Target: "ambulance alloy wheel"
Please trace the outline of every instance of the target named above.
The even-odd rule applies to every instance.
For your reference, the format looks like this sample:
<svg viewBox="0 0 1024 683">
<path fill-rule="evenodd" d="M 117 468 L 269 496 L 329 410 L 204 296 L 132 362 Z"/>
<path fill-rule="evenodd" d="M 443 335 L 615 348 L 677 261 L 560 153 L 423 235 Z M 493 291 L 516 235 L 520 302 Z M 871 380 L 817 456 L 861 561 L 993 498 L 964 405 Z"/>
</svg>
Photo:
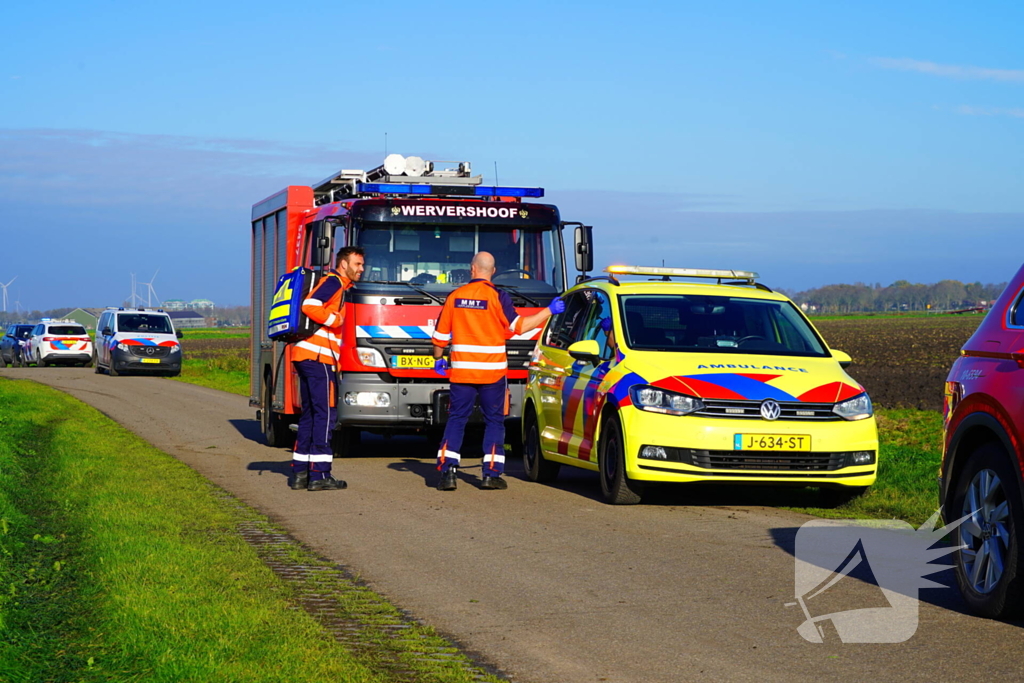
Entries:
<svg viewBox="0 0 1024 683">
<path fill-rule="evenodd" d="M 534 482 L 549 482 L 556 478 L 560 469 L 560 464 L 551 462 L 545 459 L 542 454 L 538 423 L 534 409 L 530 407 L 524 419 L 524 430 L 522 454 L 524 468 L 527 479 Z"/>
<path fill-rule="evenodd" d="M 639 484 L 628 479 L 625 469 L 625 453 L 623 433 L 617 415 L 609 418 L 606 425 L 602 430 L 598 454 L 601 487 L 606 503 L 617 505 L 637 504 L 641 501 L 643 490 Z"/>
<path fill-rule="evenodd" d="M 950 486 L 952 497 L 949 506 L 949 518 L 968 517 L 955 532 L 954 545 L 966 547 L 954 553 L 954 565 L 957 582 L 970 610 L 982 616 L 998 619 L 1006 619 L 1019 615 L 1024 607 L 1024 580 L 1020 572 L 1022 534 L 1024 530 L 1024 514 L 1017 477 L 1009 458 L 1000 446 L 988 442 L 969 454 L 967 462 Z"/>
</svg>

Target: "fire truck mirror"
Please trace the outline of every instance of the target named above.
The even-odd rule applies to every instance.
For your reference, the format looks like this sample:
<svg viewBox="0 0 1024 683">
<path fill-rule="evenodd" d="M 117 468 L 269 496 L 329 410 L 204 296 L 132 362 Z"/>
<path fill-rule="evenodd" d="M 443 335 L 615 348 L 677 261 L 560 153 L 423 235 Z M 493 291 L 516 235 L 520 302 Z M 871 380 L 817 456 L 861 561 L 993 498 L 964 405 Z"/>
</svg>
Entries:
<svg viewBox="0 0 1024 683">
<path fill-rule="evenodd" d="M 316 268 L 333 266 L 332 259 L 332 249 L 334 226 L 331 222 L 324 220 L 313 222 L 309 224 L 308 232 L 311 240 L 311 251 L 310 266 Z"/>
<path fill-rule="evenodd" d="M 592 233 L 592 226 L 578 225 L 575 229 L 575 259 L 576 270 L 585 273 L 593 270 Z"/>
</svg>

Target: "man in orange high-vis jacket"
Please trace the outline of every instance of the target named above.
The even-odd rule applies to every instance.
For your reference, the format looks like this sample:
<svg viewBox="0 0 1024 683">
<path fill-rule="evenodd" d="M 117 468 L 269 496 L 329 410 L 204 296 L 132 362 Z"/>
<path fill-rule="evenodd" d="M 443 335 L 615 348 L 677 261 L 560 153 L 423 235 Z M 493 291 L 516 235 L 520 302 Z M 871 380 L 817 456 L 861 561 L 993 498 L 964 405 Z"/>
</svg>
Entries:
<svg viewBox="0 0 1024 683">
<path fill-rule="evenodd" d="M 311 337 L 294 343 L 292 349 L 292 363 L 299 377 L 302 411 L 298 425 L 298 434 L 293 452 L 291 489 L 313 491 L 345 489 L 347 485 L 345 481 L 334 478 L 331 473 L 333 454 L 331 438 L 335 420 L 337 400 L 337 368 L 342 342 L 342 325 L 346 314 L 345 293 L 362 275 L 364 268 L 364 253 L 361 248 L 349 246 L 338 251 L 336 263 L 337 271 L 329 271 L 302 303 L 302 312 L 312 320 L 322 325 Z"/>
<path fill-rule="evenodd" d="M 504 469 L 504 424 L 507 384 L 507 361 L 505 341 L 513 334 L 521 334 L 540 326 L 554 313 L 563 312 L 565 305 L 561 298 L 555 298 L 548 308 L 525 318 L 519 316 L 508 293 L 495 287 L 490 280 L 495 271 L 495 260 L 489 252 L 478 252 L 471 262 L 471 281 L 455 290 L 447 298 L 432 337 L 436 373 L 445 375 L 450 365 L 442 358 L 445 347 L 451 342 L 450 411 L 443 438 L 438 453 L 438 465 L 441 475 L 437 488 L 442 491 L 455 490 L 465 427 L 478 399 L 485 422 L 482 489 L 506 489 L 508 484 L 501 476 Z"/>
</svg>

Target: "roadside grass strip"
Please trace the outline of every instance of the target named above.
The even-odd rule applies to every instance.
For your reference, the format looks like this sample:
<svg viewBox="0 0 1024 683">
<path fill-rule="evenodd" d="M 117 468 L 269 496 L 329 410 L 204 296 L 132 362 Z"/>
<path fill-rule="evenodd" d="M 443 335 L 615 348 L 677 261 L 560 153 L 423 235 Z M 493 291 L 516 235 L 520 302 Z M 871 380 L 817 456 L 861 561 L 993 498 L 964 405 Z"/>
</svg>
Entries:
<svg viewBox="0 0 1024 683">
<path fill-rule="evenodd" d="M 338 567 L 314 555 L 254 511 L 173 458 L 153 448 L 90 407 L 58 391 L 28 381 L 0 380 L 0 680 L 13 682 L 64 681 L 226 681 L 279 682 L 502 681 L 484 670 L 448 641 L 408 617 Z"/>
<path fill-rule="evenodd" d="M 938 411 L 899 409 L 876 411 L 880 441 L 879 470 L 876 482 L 865 495 L 841 507 L 831 510 L 812 507 L 792 509 L 824 517 L 843 518 L 900 519 L 917 526 L 926 521 L 938 508 L 937 476 L 941 460 L 942 416 Z"/>
</svg>

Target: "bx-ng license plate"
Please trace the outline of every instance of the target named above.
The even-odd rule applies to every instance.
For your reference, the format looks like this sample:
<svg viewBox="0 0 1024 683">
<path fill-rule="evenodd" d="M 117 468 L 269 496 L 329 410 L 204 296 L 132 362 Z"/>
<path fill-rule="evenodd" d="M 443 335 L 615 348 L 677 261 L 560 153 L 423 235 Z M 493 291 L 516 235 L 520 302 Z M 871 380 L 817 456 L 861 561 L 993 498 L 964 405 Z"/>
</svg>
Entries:
<svg viewBox="0 0 1024 683">
<path fill-rule="evenodd" d="M 809 435 L 783 435 L 761 434 L 734 434 L 734 450 L 769 451 L 809 451 L 811 447 Z"/>
<path fill-rule="evenodd" d="M 411 368 L 422 369 L 424 368 L 433 369 L 435 360 L 432 356 L 422 355 L 402 355 L 391 357 L 391 365 L 395 368 Z"/>
</svg>

